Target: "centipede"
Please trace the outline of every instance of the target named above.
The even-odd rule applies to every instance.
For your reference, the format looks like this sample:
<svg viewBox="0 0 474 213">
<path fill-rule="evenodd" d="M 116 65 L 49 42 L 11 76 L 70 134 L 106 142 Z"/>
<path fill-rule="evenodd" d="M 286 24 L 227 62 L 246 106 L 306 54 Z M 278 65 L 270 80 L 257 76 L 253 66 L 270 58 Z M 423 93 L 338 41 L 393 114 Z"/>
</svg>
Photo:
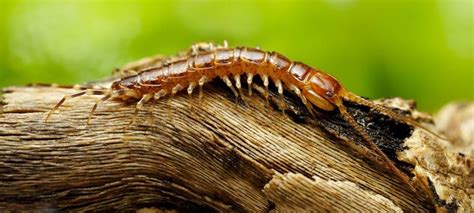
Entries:
<svg viewBox="0 0 474 213">
<path fill-rule="evenodd" d="M 217 45 L 210 43 L 196 43 L 188 50 L 184 51 L 176 56 L 166 60 L 162 57 L 152 57 L 126 66 L 119 72 L 129 72 L 125 76 L 115 81 L 107 88 L 89 88 L 74 94 L 65 95 L 47 114 L 45 121 L 67 100 L 85 95 L 101 95 L 102 97 L 95 102 L 88 116 L 87 123 L 89 123 L 99 104 L 111 99 L 125 101 L 132 100 L 136 101 L 135 109 L 130 124 L 134 122 L 139 112 L 147 102 L 168 96 L 172 97 L 183 90 L 190 95 L 198 88 L 200 99 L 203 95 L 203 85 L 220 78 L 236 97 L 243 97 L 244 95 L 252 95 L 252 85 L 255 77 L 259 76 L 265 89 L 264 97 L 268 100 L 269 94 L 268 88 L 271 81 L 277 89 L 278 94 L 283 97 L 284 90 L 295 94 L 314 118 L 316 112 L 332 112 L 337 111 L 341 116 L 361 137 L 367 143 L 369 148 L 379 155 L 386 164 L 389 169 L 414 191 L 416 191 L 408 176 L 400 171 L 394 164 L 381 150 L 346 108 L 343 101 L 348 101 L 368 107 L 396 121 L 421 128 L 433 134 L 439 136 L 436 133 L 424 127 L 411 118 L 400 114 L 389 108 L 379 105 L 348 90 L 334 76 L 299 61 L 293 61 L 278 52 L 261 50 L 260 48 L 240 47 L 230 48 L 226 42 L 222 45 Z M 248 86 L 246 94 L 242 90 L 243 80 Z"/>
</svg>

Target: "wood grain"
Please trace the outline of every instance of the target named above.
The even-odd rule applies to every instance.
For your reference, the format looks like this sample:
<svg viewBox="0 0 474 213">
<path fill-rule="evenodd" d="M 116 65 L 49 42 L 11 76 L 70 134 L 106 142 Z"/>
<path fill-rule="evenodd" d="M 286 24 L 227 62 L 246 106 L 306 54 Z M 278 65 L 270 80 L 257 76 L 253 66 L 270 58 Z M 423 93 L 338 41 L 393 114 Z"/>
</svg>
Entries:
<svg viewBox="0 0 474 213">
<path fill-rule="evenodd" d="M 350 211 L 424 212 L 433 210 L 432 204 L 409 190 L 396 176 L 356 154 L 338 136 L 353 138 L 344 125 L 339 129 L 331 127 L 330 123 L 301 122 L 297 119 L 265 105 L 265 101 L 257 95 L 247 98 L 247 105 L 240 101 L 236 104 L 230 92 L 219 85 L 207 85 L 203 100 L 180 95 L 169 101 L 165 99 L 145 105 L 146 110 L 140 111 L 136 124 L 126 129 L 134 108 L 133 103 L 110 101 L 99 106 L 91 124 L 87 125 L 86 120 L 92 106 L 97 97 L 84 96 L 69 100 L 51 118 L 49 122 L 44 121 L 47 112 L 65 94 L 74 93 L 72 89 L 37 87 L 15 87 L 5 88 L 0 127 L 0 210 L 71 210 L 78 211 L 95 210 L 134 210 L 146 207 L 184 211 L 220 211 L 281 212 L 303 210 L 323 211 L 327 210 Z"/>
</svg>

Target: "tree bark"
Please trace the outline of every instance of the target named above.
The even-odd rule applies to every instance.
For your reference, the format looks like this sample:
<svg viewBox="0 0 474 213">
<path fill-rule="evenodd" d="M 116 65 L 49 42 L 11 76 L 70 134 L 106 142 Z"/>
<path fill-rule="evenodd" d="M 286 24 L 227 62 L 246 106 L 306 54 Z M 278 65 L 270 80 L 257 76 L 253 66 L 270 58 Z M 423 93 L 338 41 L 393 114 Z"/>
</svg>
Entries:
<svg viewBox="0 0 474 213">
<path fill-rule="evenodd" d="M 206 85 L 203 100 L 182 95 L 146 104 L 135 122 L 127 129 L 135 106 L 133 102 L 111 101 L 100 104 L 89 126 L 86 122 L 89 112 L 97 97 L 83 96 L 68 100 L 48 121 L 44 121 L 47 112 L 66 94 L 78 92 L 72 89 L 40 87 L 5 87 L 0 126 L 0 211 L 7 210 L 134 210 L 146 207 L 184 211 L 247 211 L 253 212 L 319 211 L 385 211 L 389 212 L 412 211 L 434 211 L 431 201 L 414 193 L 395 176 L 381 165 L 354 151 L 353 146 L 363 147 L 363 143 L 356 133 L 334 113 L 324 113 L 318 120 L 309 116 L 297 101 L 287 98 L 290 107 L 285 114 L 274 108 L 279 102 L 273 98 L 269 107 L 261 96 L 254 95 L 238 101 L 220 84 Z M 361 121 L 370 117 L 377 127 L 366 126 L 386 154 L 407 174 L 419 173 L 417 177 L 428 177 L 435 189 L 444 189 L 443 193 L 437 193 L 438 199 L 444 201 L 448 210 L 469 211 L 472 205 L 471 157 L 448 152 L 435 137 L 418 129 L 413 130 L 359 106 L 351 105 L 349 110 Z M 399 107 L 408 106 L 405 101 L 387 101 L 382 104 Z M 431 168 L 429 161 L 447 163 L 441 167 Z M 423 158 L 425 151 L 433 159 Z M 419 150 L 418 144 L 423 144 L 424 151 Z M 451 200 L 444 193 L 456 198 Z M 407 109 L 413 115 L 421 115 Z"/>
</svg>

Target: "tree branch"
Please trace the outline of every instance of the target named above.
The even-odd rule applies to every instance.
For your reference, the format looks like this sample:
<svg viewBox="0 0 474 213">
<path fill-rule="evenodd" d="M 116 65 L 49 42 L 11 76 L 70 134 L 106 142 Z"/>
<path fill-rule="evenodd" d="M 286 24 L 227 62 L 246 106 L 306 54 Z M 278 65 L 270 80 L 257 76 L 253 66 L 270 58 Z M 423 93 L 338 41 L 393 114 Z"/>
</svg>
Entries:
<svg viewBox="0 0 474 213">
<path fill-rule="evenodd" d="M 409 190 L 398 178 L 349 147 L 353 144 L 362 148 L 363 141 L 334 113 L 328 113 L 319 119 L 310 119 L 299 104 L 290 98 L 285 99 L 290 107 L 286 114 L 264 105 L 265 100 L 257 95 L 247 98 L 248 106 L 241 101 L 236 104 L 230 93 L 220 84 L 207 85 L 203 100 L 189 99 L 184 95 L 179 95 L 168 101 L 164 99 L 148 105 L 140 112 L 136 123 L 127 129 L 135 104 L 111 101 L 99 105 L 91 124 L 86 124 L 88 114 L 97 97 L 84 96 L 69 100 L 45 123 L 46 112 L 65 94 L 75 93 L 73 89 L 38 87 L 12 87 L 4 89 L 4 104 L 0 120 L 0 210 L 11 209 L 50 209 L 83 211 L 90 210 L 130 210 L 146 207 L 154 207 L 184 211 L 202 210 L 263 212 L 273 210 L 284 212 L 290 210 L 321 210 L 426 211 L 433 210 L 432 204 Z M 385 117 L 357 106 L 351 106 L 350 111 L 360 120 L 370 118 L 375 122 L 388 123 L 372 130 L 371 134 L 391 159 L 405 172 L 415 171 L 419 166 L 402 147 L 404 141 L 420 141 L 420 136 L 433 143 L 434 139 L 416 131 L 412 135 L 410 128 L 393 122 Z M 444 178 L 454 177 L 464 184 L 468 183 L 462 169 L 463 164 L 457 167 L 460 173 L 453 173 L 447 167 L 443 174 Z M 456 191 L 457 184 L 445 185 L 457 192 L 455 202 L 457 208 L 469 208 L 461 194 L 467 187 Z M 442 153 L 446 150 L 441 149 L 434 152 Z"/>
</svg>

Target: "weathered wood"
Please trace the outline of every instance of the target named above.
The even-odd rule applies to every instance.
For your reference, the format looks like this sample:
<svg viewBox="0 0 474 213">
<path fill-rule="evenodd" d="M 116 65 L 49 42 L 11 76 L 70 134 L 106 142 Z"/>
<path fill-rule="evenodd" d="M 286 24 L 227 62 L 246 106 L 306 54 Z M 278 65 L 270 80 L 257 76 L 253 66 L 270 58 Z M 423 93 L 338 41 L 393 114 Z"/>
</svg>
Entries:
<svg viewBox="0 0 474 213">
<path fill-rule="evenodd" d="M 437 113 L 436 118 L 436 122 L 437 126 L 443 133 L 451 138 L 452 145 L 453 151 L 464 153 L 471 156 L 474 156 L 474 102 L 455 102 L 446 105 Z"/>
<path fill-rule="evenodd" d="M 87 117 L 96 97 L 85 96 L 69 100 L 45 123 L 46 112 L 65 94 L 74 93 L 73 89 L 14 87 L 4 89 L 3 112 L 0 118 L 0 210 L 37 209 L 80 210 L 129 210 L 147 207 L 157 207 L 162 209 L 193 210 L 240 211 L 263 212 L 271 210 L 285 212 L 290 210 L 381 211 L 393 212 L 406 211 L 425 211 L 434 210 L 429 200 L 424 199 L 412 192 L 395 176 L 364 158 L 355 154 L 337 136 L 350 139 L 355 138 L 336 122 L 319 123 L 307 122 L 298 123 L 285 114 L 264 105 L 264 100 L 256 95 L 247 99 L 248 105 L 236 102 L 223 87 L 208 85 L 203 100 L 189 99 L 182 94 L 167 102 L 167 98 L 145 106 L 151 109 L 152 114 L 146 109 L 140 112 L 136 123 L 127 129 L 134 107 L 133 103 L 129 104 L 115 101 L 110 101 L 100 105 L 90 125 L 85 124 Z M 466 183 L 465 173 L 452 175 L 448 169 L 443 176 L 459 178 Z M 456 200 L 465 203 L 470 200 Z M 383 135 L 384 131 L 373 134 Z"/>
</svg>

